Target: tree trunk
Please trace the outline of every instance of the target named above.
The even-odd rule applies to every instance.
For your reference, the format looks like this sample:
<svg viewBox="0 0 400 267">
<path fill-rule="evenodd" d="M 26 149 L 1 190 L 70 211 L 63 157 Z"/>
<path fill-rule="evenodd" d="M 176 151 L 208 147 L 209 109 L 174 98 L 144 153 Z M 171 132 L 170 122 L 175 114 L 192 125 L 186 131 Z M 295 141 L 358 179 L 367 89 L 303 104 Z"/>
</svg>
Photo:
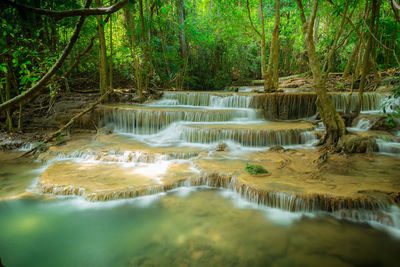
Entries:
<svg viewBox="0 0 400 267">
<path fill-rule="evenodd" d="M 132 14 L 128 8 L 124 8 L 124 14 L 125 18 L 127 31 L 129 39 L 131 53 L 134 66 L 135 75 L 137 87 L 137 89 L 139 96 L 139 100 L 141 101 L 143 100 L 142 87 L 142 68 L 137 56 L 135 53 L 135 45 L 136 47 L 135 37 L 134 32 L 135 34 L 135 27 L 134 27 Z"/>
<path fill-rule="evenodd" d="M 368 41 L 365 50 L 362 63 L 362 68 L 360 84 L 358 95 L 359 96 L 359 100 L 357 104 L 355 112 L 357 116 L 360 112 L 362 107 L 363 101 L 363 94 L 365 87 L 367 74 L 369 73 L 371 66 L 370 54 L 373 46 L 373 38 L 372 33 L 374 29 L 376 14 L 377 16 L 378 6 L 378 0 L 371 0 L 372 4 L 369 29 L 371 31 L 368 35 Z"/>
<path fill-rule="evenodd" d="M 12 72 L 8 71 L 7 72 L 5 75 L 5 100 L 7 101 L 11 99 L 11 73 Z M 9 107 L 7 110 L 6 108 L 6 124 L 9 132 L 13 132 L 14 131 L 12 118 L 11 115 L 11 111 Z"/>
<path fill-rule="evenodd" d="M 171 77 L 171 73 L 167 56 L 166 51 L 166 43 L 164 33 L 162 27 L 161 20 L 158 8 L 157 9 L 158 21 L 160 34 L 162 49 L 163 56 L 165 65 L 166 65 L 166 69 L 168 77 L 168 82 L 170 81 Z"/>
<path fill-rule="evenodd" d="M 176 1 L 178 10 L 178 15 L 179 27 L 180 27 L 179 31 L 179 35 L 180 49 L 181 59 L 183 60 L 186 58 L 187 54 L 186 38 L 185 31 L 185 11 L 184 0 L 178 0 Z"/>
<path fill-rule="evenodd" d="M 15 97 L 10 100 L 5 102 L 0 105 L 0 111 L 6 110 L 6 109 L 11 107 L 17 105 L 22 102 L 28 101 L 33 98 L 40 94 L 44 87 L 50 81 L 52 77 L 59 69 L 71 51 L 78 38 L 81 29 L 83 24 L 86 17 L 82 15 L 78 20 L 76 24 L 72 35 L 69 42 L 60 56 L 56 62 L 46 74 L 33 86 L 23 93 Z M 91 0 L 86 0 L 85 7 L 86 8 L 90 7 Z"/>
<path fill-rule="evenodd" d="M 360 48 L 361 44 L 361 40 L 360 38 L 357 42 L 347 63 L 344 71 L 342 77 L 345 78 L 349 75 L 351 68 L 352 65 L 356 58 L 359 53 Z M 356 65 L 357 64 L 354 64 L 354 68 Z"/>
<path fill-rule="evenodd" d="M 337 44 L 339 39 L 342 34 L 345 24 L 347 12 L 349 5 L 349 0 L 347 0 L 346 3 L 343 13 L 341 22 L 339 27 L 338 32 L 337 32 L 332 45 L 328 53 L 327 60 L 327 68 L 324 80 L 324 82 L 325 84 L 328 77 L 332 67 L 332 60 L 337 48 Z"/>
<path fill-rule="evenodd" d="M 147 90 L 147 78 L 149 70 L 148 67 L 148 52 L 146 36 L 146 27 L 144 17 L 143 0 L 139 0 L 139 5 L 140 17 L 142 29 L 142 40 L 144 48 L 144 54 L 143 65 L 140 75 L 139 73 L 140 79 L 140 85 L 138 86 L 139 100 L 141 104 L 144 101 L 143 96 L 143 90 Z"/>
<path fill-rule="evenodd" d="M 260 35 L 261 40 L 260 44 L 261 58 L 261 71 L 262 77 L 264 80 L 264 91 L 266 91 L 269 78 L 267 75 L 268 75 L 266 59 L 266 46 L 265 27 L 264 22 L 265 22 L 264 18 L 263 9 L 263 1 L 259 0 L 259 18 L 261 26 L 261 37 Z M 249 15 L 250 17 L 250 12 Z"/>
<path fill-rule="evenodd" d="M 110 57 L 109 78 L 109 88 L 112 89 L 113 89 L 113 27 L 112 20 L 112 16 L 111 14 L 110 21 L 110 33 L 109 31 L 110 39 Z"/>
<path fill-rule="evenodd" d="M 98 24 L 99 46 L 99 62 L 100 84 L 100 93 L 103 94 L 106 92 L 109 84 L 108 80 L 107 67 L 107 62 L 106 45 L 104 27 L 104 22 L 101 14 L 97 17 Z M 102 0 L 95 0 L 96 7 L 102 7 Z"/>
<path fill-rule="evenodd" d="M 272 33 L 271 48 L 272 46 L 271 52 L 272 50 L 272 59 L 273 71 L 272 86 L 270 91 L 275 91 L 278 89 L 279 83 L 279 32 L 280 16 L 281 16 L 279 11 L 280 5 L 280 0 L 275 0 L 275 25 L 274 29 Z"/>
<path fill-rule="evenodd" d="M 298 7 L 299 7 L 302 24 L 302 29 L 305 40 L 305 44 L 309 59 L 309 63 L 313 76 L 314 85 L 317 95 L 317 100 L 316 104 L 321 117 L 326 129 L 326 133 L 321 143 L 332 145 L 336 145 L 342 135 L 343 136 L 346 132 L 346 128 L 343 120 L 336 110 L 330 97 L 327 93 L 327 90 L 322 75 L 319 61 L 315 49 L 313 34 L 313 29 L 318 6 L 318 0 L 314 0 L 312 4 L 312 9 L 310 17 L 307 22 L 301 0 L 296 0 Z"/>
</svg>

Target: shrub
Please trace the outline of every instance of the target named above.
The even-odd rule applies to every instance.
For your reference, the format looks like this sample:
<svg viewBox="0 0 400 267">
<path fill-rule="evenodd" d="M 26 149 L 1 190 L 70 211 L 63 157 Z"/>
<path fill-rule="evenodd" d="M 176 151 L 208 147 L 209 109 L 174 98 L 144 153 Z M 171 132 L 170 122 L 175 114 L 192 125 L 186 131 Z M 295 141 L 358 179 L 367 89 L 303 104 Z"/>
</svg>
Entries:
<svg viewBox="0 0 400 267">
<path fill-rule="evenodd" d="M 248 173 L 252 175 L 262 174 L 266 174 L 269 172 L 266 169 L 259 165 L 255 165 L 247 163 L 246 164 L 245 169 Z"/>
</svg>

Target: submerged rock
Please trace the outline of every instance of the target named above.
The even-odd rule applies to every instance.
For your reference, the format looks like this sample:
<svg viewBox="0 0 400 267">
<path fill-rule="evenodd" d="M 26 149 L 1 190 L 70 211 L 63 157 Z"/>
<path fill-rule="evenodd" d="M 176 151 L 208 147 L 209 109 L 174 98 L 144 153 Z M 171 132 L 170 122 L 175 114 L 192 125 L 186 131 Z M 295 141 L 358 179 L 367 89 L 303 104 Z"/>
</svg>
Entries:
<svg viewBox="0 0 400 267">
<path fill-rule="evenodd" d="M 101 128 L 97 130 L 97 134 L 103 134 L 107 135 L 112 134 L 113 131 L 111 129 L 105 128 Z"/>
<path fill-rule="evenodd" d="M 283 151 L 284 149 L 282 146 L 276 145 L 274 147 L 273 145 L 270 149 L 269 147 L 269 151 L 275 152 L 279 151 Z"/>
<path fill-rule="evenodd" d="M 216 150 L 217 152 L 228 151 L 229 149 L 228 150 L 228 145 L 226 143 L 222 142 L 220 142 L 217 147 Z"/>
<path fill-rule="evenodd" d="M 378 151 L 378 146 L 375 139 L 371 137 L 363 137 L 356 135 L 345 135 L 339 140 L 338 144 L 339 150 L 346 153 L 370 153 L 376 151 Z"/>
</svg>

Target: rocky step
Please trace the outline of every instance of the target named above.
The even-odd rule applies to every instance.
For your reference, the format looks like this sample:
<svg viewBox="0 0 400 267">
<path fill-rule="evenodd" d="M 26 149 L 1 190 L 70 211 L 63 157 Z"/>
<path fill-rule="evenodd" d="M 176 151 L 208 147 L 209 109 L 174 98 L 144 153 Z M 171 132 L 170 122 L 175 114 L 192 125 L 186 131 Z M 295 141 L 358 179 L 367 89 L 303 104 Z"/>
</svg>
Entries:
<svg viewBox="0 0 400 267">
<path fill-rule="evenodd" d="M 184 140 L 191 143 L 211 143 L 228 140 L 237 142 L 245 146 L 258 147 L 281 145 L 290 145 L 305 144 L 315 140 L 315 136 L 312 132 L 314 128 L 313 124 L 302 122 L 293 123 L 289 122 L 264 122 L 266 123 L 252 124 L 189 124 L 183 126 L 181 135 Z"/>
<path fill-rule="evenodd" d="M 372 158 L 365 155 L 351 155 L 353 164 L 349 166 L 347 157 L 335 154 L 328 158 L 324 168 L 319 171 L 315 168 L 318 163 L 319 154 L 313 151 L 299 150 L 281 150 L 254 153 L 237 159 L 229 159 L 224 156 L 224 152 L 217 153 L 211 156 L 206 155 L 195 160 L 195 167 L 202 172 L 193 171 L 193 165 L 187 162 L 179 162 L 156 168 L 152 164 L 136 165 L 129 167 L 111 164 L 64 162 L 58 162 L 48 167 L 41 176 L 36 189 L 41 193 L 59 195 L 76 195 L 81 196 L 90 201 L 102 201 L 131 198 L 164 192 L 183 186 L 205 186 L 228 189 L 239 194 L 244 198 L 252 202 L 288 211 L 327 212 L 346 218 L 375 220 L 390 225 L 396 224 L 396 220 L 388 214 L 392 204 L 400 204 L 398 179 L 395 174 L 398 170 L 399 165 L 387 160 L 386 156 L 377 156 Z M 265 176 L 250 175 L 244 168 L 246 162 L 260 164 L 270 172 Z M 400 159 L 394 159 L 397 163 Z"/>
<path fill-rule="evenodd" d="M 315 102 L 317 98 L 316 93 L 308 92 L 264 93 L 252 93 L 240 92 L 236 93 L 228 92 L 189 92 L 165 92 L 160 103 L 167 105 L 179 105 L 200 106 L 236 108 L 252 108 L 265 110 L 265 119 L 282 119 L 286 120 L 310 117 L 317 113 Z M 329 93 L 337 110 L 345 111 L 350 98 L 350 109 L 354 110 L 358 101 L 358 94 L 342 93 Z M 379 109 L 380 104 L 384 95 L 376 93 L 364 93 L 364 100 L 361 109 L 364 111 L 375 110 Z"/>
<path fill-rule="evenodd" d="M 66 161 L 100 163 L 114 164 L 115 163 L 154 163 L 162 161 L 181 160 L 185 160 L 192 159 L 200 155 L 201 153 L 207 151 L 200 148 L 182 147 L 153 147 L 143 143 L 135 141 L 126 136 L 115 134 L 97 134 L 94 138 L 90 135 L 86 134 L 74 135 L 76 139 L 72 139 L 60 140 L 65 142 L 58 145 L 53 145 L 45 152 L 41 154 L 38 159 L 42 162 L 49 162 Z"/>
<path fill-rule="evenodd" d="M 199 122 L 218 122 L 231 121 L 235 119 L 258 120 L 262 118 L 262 110 L 242 109 L 215 109 L 172 107 L 163 107 L 139 105 L 134 105 L 130 106 L 124 105 L 104 105 L 99 108 L 101 124 L 108 125 L 121 132 L 139 134 L 151 134 L 156 133 L 173 123 L 178 121 Z"/>
</svg>

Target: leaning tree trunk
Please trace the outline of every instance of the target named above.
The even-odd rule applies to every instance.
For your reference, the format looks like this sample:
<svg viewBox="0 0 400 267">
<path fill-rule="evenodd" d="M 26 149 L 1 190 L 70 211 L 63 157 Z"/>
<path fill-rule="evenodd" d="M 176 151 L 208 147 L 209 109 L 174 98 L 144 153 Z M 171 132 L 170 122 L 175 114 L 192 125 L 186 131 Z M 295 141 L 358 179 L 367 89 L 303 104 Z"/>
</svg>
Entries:
<svg viewBox="0 0 400 267">
<path fill-rule="evenodd" d="M 279 36 L 280 14 L 280 0 L 275 0 L 275 24 L 272 35 L 270 51 L 269 63 L 265 83 L 264 90 L 268 92 L 272 92 L 276 91 L 279 85 L 279 75 L 278 71 L 279 63 Z"/>
<path fill-rule="evenodd" d="M 318 7 L 318 0 L 313 1 L 311 14 L 309 19 L 307 22 L 301 0 L 296 0 L 299 9 L 302 22 L 302 29 L 305 40 L 305 44 L 309 59 L 309 63 L 313 76 L 314 87 L 317 94 L 317 99 L 316 104 L 322 120 L 326 129 L 326 133 L 321 143 L 321 144 L 336 145 L 342 135 L 343 136 L 346 132 L 346 128 L 343 120 L 334 107 L 332 100 L 328 94 L 322 75 L 319 60 L 316 54 L 313 33 L 314 23 Z"/>
<path fill-rule="evenodd" d="M 264 92 L 266 89 L 266 81 L 268 77 L 266 77 L 267 72 L 266 59 L 266 49 L 264 20 L 263 11 L 262 13 L 263 7 L 262 0 L 259 1 L 259 15 L 261 23 L 262 28 L 262 32 L 260 33 L 257 29 L 253 23 L 251 16 L 249 0 L 246 1 L 247 9 L 247 13 L 250 24 L 253 30 L 261 40 L 260 45 L 261 45 L 260 49 L 261 53 L 261 71 L 262 77 L 264 80 Z"/>
<path fill-rule="evenodd" d="M 34 85 L 23 93 L 1 104 L 0 105 L 0 111 L 6 110 L 6 109 L 17 105 L 22 102 L 26 102 L 35 97 L 39 95 L 51 79 L 53 75 L 57 72 L 71 51 L 78 38 L 79 34 L 84 22 L 86 16 L 82 15 L 84 16 L 79 17 L 70 40 L 60 56 L 55 63 L 47 73 Z M 86 0 L 85 9 L 89 7 L 91 3 L 91 0 Z"/>
<path fill-rule="evenodd" d="M 357 56 L 358 55 L 361 44 L 361 39 L 359 39 L 356 44 L 351 54 L 350 58 L 347 63 L 343 73 L 342 76 L 344 78 L 345 78 L 349 75 L 351 68 L 352 64 L 354 63 Z M 354 66 L 355 68 L 355 63 Z"/>
<path fill-rule="evenodd" d="M 107 91 L 108 85 L 107 62 L 106 45 L 104 27 L 103 17 L 101 15 L 97 16 L 98 25 L 99 45 L 99 61 L 100 83 L 100 93 L 103 94 Z M 100 0 L 95 0 L 96 7 L 102 7 L 102 1 Z"/>
</svg>

